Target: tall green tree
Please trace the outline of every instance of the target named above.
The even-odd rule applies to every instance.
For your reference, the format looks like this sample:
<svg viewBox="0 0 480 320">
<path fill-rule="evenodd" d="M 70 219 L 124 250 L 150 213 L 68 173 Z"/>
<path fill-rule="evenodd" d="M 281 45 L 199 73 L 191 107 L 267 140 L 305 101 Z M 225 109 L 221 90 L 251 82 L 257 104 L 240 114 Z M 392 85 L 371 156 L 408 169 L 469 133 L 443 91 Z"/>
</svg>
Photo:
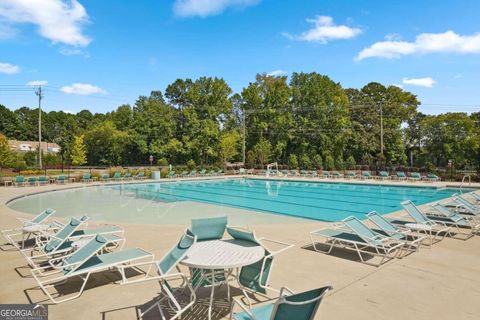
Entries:
<svg viewBox="0 0 480 320">
<path fill-rule="evenodd" d="M 74 137 L 73 145 L 72 145 L 70 153 L 70 158 L 72 165 L 76 166 L 80 166 L 86 163 L 87 162 L 86 147 L 84 140 L 84 136 L 83 135 L 79 135 L 79 136 Z"/>
</svg>

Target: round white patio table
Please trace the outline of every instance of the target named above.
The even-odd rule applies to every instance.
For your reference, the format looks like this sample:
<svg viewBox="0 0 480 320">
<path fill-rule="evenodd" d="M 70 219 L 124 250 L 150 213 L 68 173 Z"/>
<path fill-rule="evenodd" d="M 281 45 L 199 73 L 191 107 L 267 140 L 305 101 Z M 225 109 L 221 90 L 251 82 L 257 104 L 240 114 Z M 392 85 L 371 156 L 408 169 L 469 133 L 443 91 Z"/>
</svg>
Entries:
<svg viewBox="0 0 480 320">
<path fill-rule="evenodd" d="M 244 291 L 238 280 L 238 269 L 242 267 L 255 263 L 263 259 L 265 254 L 265 250 L 262 246 L 249 241 L 231 239 L 226 240 L 215 240 L 199 242 L 195 243 L 188 251 L 187 255 L 180 263 L 188 267 L 208 270 L 212 270 L 212 284 L 209 304 L 208 319 L 211 319 L 211 315 L 214 295 L 215 279 L 215 270 L 221 269 L 228 270 L 230 275 L 232 270 L 237 269 L 237 281 L 242 291 Z"/>
<path fill-rule="evenodd" d="M 22 228 L 22 249 L 24 248 L 24 244 L 27 239 L 28 240 L 31 234 L 37 235 L 38 234 L 47 231 L 50 227 L 49 225 L 43 224 L 29 224 L 31 225 L 27 225 Z M 30 234 L 29 235 L 26 240 L 25 237 L 26 234 Z"/>
<path fill-rule="evenodd" d="M 413 231 L 415 231 L 419 234 L 423 233 L 422 232 L 430 239 L 430 243 L 429 247 L 431 247 L 433 243 L 433 237 L 432 233 L 433 229 L 432 226 L 427 225 L 423 224 L 415 223 L 407 223 L 406 222 L 405 227 Z"/>
</svg>

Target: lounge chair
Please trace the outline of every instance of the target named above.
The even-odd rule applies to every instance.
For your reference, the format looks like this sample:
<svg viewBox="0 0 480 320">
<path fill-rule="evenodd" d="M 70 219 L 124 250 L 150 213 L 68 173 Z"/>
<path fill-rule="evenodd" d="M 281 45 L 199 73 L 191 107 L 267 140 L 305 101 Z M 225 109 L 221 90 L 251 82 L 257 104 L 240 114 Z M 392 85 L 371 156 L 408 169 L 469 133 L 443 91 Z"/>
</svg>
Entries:
<svg viewBox="0 0 480 320">
<path fill-rule="evenodd" d="M 100 254 L 109 243 L 107 239 L 101 235 L 97 235 L 86 244 L 72 254 L 61 258 L 60 261 L 56 261 L 46 266 L 39 267 L 31 270 L 32 275 L 37 282 L 39 286 L 52 302 L 56 304 L 78 298 L 83 292 L 86 284 L 91 274 L 106 271 L 118 271 L 122 278 L 122 284 L 127 282 L 125 269 L 130 268 L 134 263 L 138 263 L 143 260 L 152 261 L 154 257 L 151 253 L 139 248 L 133 248 Z M 59 288 L 73 278 L 82 280 L 80 287 L 77 293 L 71 296 L 60 299 L 61 295 Z M 50 292 L 51 288 L 55 289 L 58 296 L 53 297 L 55 293 Z M 71 294 L 71 287 L 67 292 Z"/>
<path fill-rule="evenodd" d="M 133 178 L 131 173 L 130 172 L 126 172 L 123 177 L 124 180 L 132 180 Z"/>
<path fill-rule="evenodd" d="M 465 240 L 472 237 L 479 232 L 480 228 L 480 222 L 468 218 L 450 210 L 445 206 L 437 202 L 431 205 L 433 210 L 426 213 L 429 219 L 436 221 L 438 221 L 450 226 L 455 227 L 457 232 L 456 235 L 465 236 L 461 239 Z M 469 232 L 465 232 L 466 229 Z"/>
<path fill-rule="evenodd" d="M 390 178 L 389 173 L 386 171 L 379 171 L 378 179 L 385 180 L 391 179 Z"/>
<path fill-rule="evenodd" d="M 118 181 L 122 181 L 123 179 L 123 178 L 120 172 L 115 172 L 111 179 L 111 180 Z"/>
<path fill-rule="evenodd" d="M 369 171 L 362 171 L 362 175 L 361 178 L 364 179 L 372 179 L 373 177 L 370 173 Z"/>
<path fill-rule="evenodd" d="M 415 172 L 411 172 L 410 175 L 410 177 L 408 177 L 408 180 L 415 181 L 420 181 L 422 178 L 420 174 L 421 173 Z"/>
<path fill-rule="evenodd" d="M 457 211 L 461 214 L 465 214 L 480 217 L 480 206 L 473 204 L 466 199 L 462 196 L 455 196 L 453 200 L 457 205 Z"/>
<path fill-rule="evenodd" d="M 220 169 L 218 171 L 217 169 L 216 175 L 220 176 L 224 175 L 224 171 Z"/>
<path fill-rule="evenodd" d="M 93 179 L 91 174 L 89 173 L 87 173 L 83 175 L 80 181 L 86 183 L 93 182 Z"/>
<path fill-rule="evenodd" d="M 268 290 L 279 293 L 280 291 L 274 288 L 269 285 L 270 275 L 272 271 L 275 257 L 278 254 L 292 247 L 294 245 L 283 242 L 266 238 L 257 238 L 254 232 L 244 228 L 228 226 L 226 230 L 229 235 L 234 239 L 243 241 L 247 241 L 263 247 L 265 251 L 265 255 L 263 259 L 253 264 L 241 268 L 238 276 L 238 280 L 242 287 L 243 288 L 255 293 L 266 294 Z M 265 246 L 266 241 L 273 244 L 277 247 L 277 250 L 272 250 Z M 251 306 L 251 302 L 247 294 L 246 296 Z"/>
<path fill-rule="evenodd" d="M 331 175 L 328 171 L 324 170 L 322 172 L 322 177 L 325 178 L 330 178 L 331 176 Z"/>
<path fill-rule="evenodd" d="M 145 176 L 145 172 L 143 171 L 141 171 L 137 173 L 133 178 L 136 180 L 142 180 L 146 178 Z"/>
<path fill-rule="evenodd" d="M 316 170 L 313 170 L 309 172 L 310 177 L 314 178 L 318 177 L 318 174 Z"/>
<path fill-rule="evenodd" d="M 180 175 L 181 178 L 184 178 L 189 176 L 189 172 L 187 171 L 182 171 Z"/>
<path fill-rule="evenodd" d="M 155 302 L 140 314 L 140 318 L 153 309 L 157 308 L 162 318 L 165 319 L 165 315 L 163 310 L 162 303 L 164 300 L 168 300 L 168 305 L 175 314 L 169 319 L 177 319 L 195 303 L 196 295 L 186 276 L 180 272 L 178 265 L 181 260 L 187 255 L 188 251 L 196 242 L 196 237 L 187 230 L 176 245 L 165 255 L 159 261 L 155 261 L 132 265 L 137 270 L 143 271 L 144 275 L 139 279 L 127 279 L 121 284 L 131 284 L 154 280 L 160 284 L 162 290 L 161 291 L 159 299 L 156 299 Z M 175 297 L 175 291 L 184 289 L 185 287 L 189 289 L 190 298 L 183 307 L 180 303 Z M 179 288 L 175 288 L 167 282 L 171 280 L 175 281 L 182 280 L 182 283 Z M 179 273 L 171 273 L 176 269 Z M 146 272 L 141 268 L 147 268 Z"/>
<path fill-rule="evenodd" d="M 196 177 L 197 176 L 197 172 L 194 168 L 194 170 L 191 170 L 191 172 L 189 174 L 190 177 Z"/>
<path fill-rule="evenodd" d="M 328 286 L 296 294 L 284 286 L 280 291 L 280 296 L 276 302 L 249 309 L 239 300 L 234 298 L 232 303 L 230 319 L 237 320 L 280 320 L 285 319 L 306 320 L 310 320 L 314 319 L 322 300 L 328 291 L 332 289 L 332 287 Z M 234 308 L 237 304 L 243 311 L 238 313 L 234 313 Z"/>
<path fill-rule="evenodd" d="M 33 186 L 37 185 L 37 177 L 28 177 L 27 182 L 26 182 L 29 186 Z"/>
<path fill-rule="evenodd" d="M 346 178 L 349 179 L 355 179 L 357 177 L 355 172 L 353 171 L 348 171 L 346 175 Z"/>
<path fill-rule="evenodd" d="M 25 186 L 26 182 L 25 178 L 22 176 L 16 176 L 13 182 L 13 185 L 16 186 Z"/>
<path fill-rule="evenodd" d="M 200 176 L 203 177 L 205 176 L 207 172 L 206 173 L 206 169 L 202 169 L 199 173 Z"/>
<path fill-rule="evenodd" d="M 434 174 L 430 173 L 425 177 L 424 178 L 425 180 L 430 182 L 434 182 L 441 181 L 441 178 Z"/>
<path fill-rule="evenodd" d="M 59 184 L 67 183 L 68 181 L 68 179 L 64 176 L 66 175 L 59 175 L 56 179 L 56 183 Z"/>
<path fill-rule="evenodd" d="M 22 243 L 20 248 L 24 248 L 24 242 L 30 238 L 30 236 L 35 235 L 39 232 L 34 226 L 38 225 L 43 224 L 57 211 L 53 209 L 48 208 L 30 220 L 21 218 L 17 218 L 22 224 L 22 226 L 17 228 L 12 229 L 2 230 L 1 232 L 3 236 L 9 243 L 17 248 L 19 248 L 17 244 L 20 240 Z M 21 235 L 21 240 L 16 238 Z"/>
<path fill-rule="evenodd" d="M 344 176 L 344 175 L 337 171 L 333 171 L 332 173 L 332 177 L 335 178 L 343 178 Z"/>
<path fill-rule="evenodd" d="M 472 197 L 473 197 L 476 202 L 476 203 L 480 202 L 480 195 L 478 194 L 474 191 L 471 192 L 467 194 Z"/>
<path fill-rule="evenodd" d="M 393 238 L 399 241 L 405 241 L 409 250 L 414 251 L 418 251 L 422 243 L 425 239 L 425 237 L 419 236 L 414 234 L 409 230 L 400 228 L 389 221 L 375 211 L 372 211 L 366 215 L 368 219 L 371 222 L 380 229 L 371 229 L 376 232 Z"/>
<path fill-rule="evenodd" d="M 326 228 L 315 230 L 310 233 L 312 244 L 315 251 L 321 252 L 329 254 L 334 247 L 338 247 L 352 250 L 356 252 L 363 263 L 375 266 L 379 266 L 385 262 L 395 258 L 400 257 L 406 244 L 404 241 L 399 241 L 375 232 L 366 226 L 355 217 L 352 216 L 342 220 L 342 223 L 332 228 Z M 313 236 L 321 237 L 326 239 L 325 244 L 329 245 L 327 251 L 318 248 Z M 363 258 L 362 253 L 368 255 L 373 255 L 381 258 L 379 263 L 370 263 Z"/>
<path fill-rule="evenodd" d="M 299 175 L 298 171 L 296 170 L 290 170 L 289 172 L 289 176 L 293 176 L 294 177 Z"/>
<path fill-rule="evenodd" d="M 397 180 L 407 180 L 407 177 L 404 172 L 400 171 L 398 171 L 397 173 L 396 171 L 395 178 Z"/>
<path fill-rule="evenodd" d="M 48 177 L 44 176 L 40 176 L 37 181 L 38 185 L 45 185 L 49 183 Z"/>
<path fill-rule="evenodd" d="M 430 241 L 430 246 L 435 243 L 444 239 L 446 235 L 450 235 L 450 227 L 446 223 L 438 221 L 433 220 L 424 215 L 421 211 L 411 200 L 406 200 L 408 201 L 401 202 L 401 205 L 413 220 L 415 225 L 418 225 L 418 227 L 413 228 L 411 222 L 403 222 L 396 220 L 390 222 L 401 225 L 411 229 L 412 231 L 423 232 L 429 237 Z M 438 236 L 443 233 L 443 238 Z"/>
<path fill-rule="evenodd" d="M 108 182 L 110 181 L 110 177 L 109 174 L 102 174 L 100 178 L 100 181 L 104 182 Z"/>
<path fill-rule="evenodd" d="M 166 177 L 171 178 L 175 178 L 176 176 L 176 172 L 172 170 L 168 172 L 168 176 Z"/>
</svg>

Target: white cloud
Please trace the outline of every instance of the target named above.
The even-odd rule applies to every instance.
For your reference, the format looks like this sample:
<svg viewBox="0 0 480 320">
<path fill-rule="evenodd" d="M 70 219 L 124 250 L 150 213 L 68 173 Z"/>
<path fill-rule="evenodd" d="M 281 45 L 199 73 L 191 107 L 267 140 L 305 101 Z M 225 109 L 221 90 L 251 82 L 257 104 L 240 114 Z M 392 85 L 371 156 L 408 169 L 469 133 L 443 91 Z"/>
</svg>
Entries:
<svg viewBox="0 0 480 320">
<path fill-rule="evenodd" d="M 404 78 L 402 79 L 402 83 L 408 85 L 426 87 L 431 89 L 436 82 L 436 81 L 430 77 L 427 77 L 423 78 Z"/>
<path fill-rule="evenodd" d="M 0 24 L 8 26 L 19 24 L 32 24 L 37 26 L 39 34 L 55 43 L 62 43 L 74 46 L 87 46 L 92 40 L 81 32 L 84 24 L 88 22 L 88 16 L 84 7 L 76 0 L 0 0 Z"/>
<path fill-rule="evenodd" d="M 106 94 L 107 92 L 103 89 L 99 87 L 90 84 L 80 83 L 75 83 L 70 86 L 65 86 L 60 89 L 63 92 L 67 94 L 84 95 L 88 95 L 100 93 L 101 94 Z"/>
<path fill-rule="evenodd" d="M 27 83 L 26 84 L 26 85 L 31 86 L 44 86 L 48 84 L 48 81 L 44 80 L 33 80 L 35 81 L 31 81 Z"/>
<path fill-rule="evenodd" d="M 393 84 L 391 85 L 402 89 L 403 89 L 403 85 L 399 84 Z"/>
<path fill-rule="evenodd" d="M 292 40 L 304 41 L 311 42 L 318 42 L 324 44 L 331 40 L 344 39 L 350 39 L 355 37 L 362 33 L 362 30 L 358 28 L 355 28 L 344 25 L 336 25 L 334 22 L 332 17 L 326 16 L 317 16 L 313 19 L 307 19 L 306 21 L 314 25 L 311 29 L 303 32 L 299 35 L 292 35 L 288 33 L 283 33 L 284 36 Z"/>
<path fill-rule="evenodd" d="M 414 42 L 402 41 L 394 39 L 388 39 L 385 41 L 377 42 L 370 46 L 364 49 L 357 55 L 356 60 L 361 60 L 374 57 L 391 59 L 395 58 L 399 58 L 404 55 L 438 53 L 456 53 L 461 54 L 476 53 L 480 53 L 480 33 L 472 35 L 460 35 L 450 30 L 443 33 L 423 33 L 417 36 Z"/>
<path fill-rule="evenodd" d="M 259 3 L 262 0 L 175 0 L 173 7 L 174 12 L 176 16 L 186 17 L 197 16 L 204 17 L 219 14 L 221 13 L 229 7 L 245 7 L 254 5 Z"/>
<path fill-rule="evenodd" d="M 279 76 L 286 75 L 287 73 L 287 71 L 282 70 L 278 69 L 280 70 L 275 70 L 268 73 L 266 74 L 269 76 Z"/>
<path fill-rule="evenodd" d="M 0 73 L 10 74 L 14 74 L 19 72 L 21 67 L 7 63 L 0 63 Z"/>
</svg>

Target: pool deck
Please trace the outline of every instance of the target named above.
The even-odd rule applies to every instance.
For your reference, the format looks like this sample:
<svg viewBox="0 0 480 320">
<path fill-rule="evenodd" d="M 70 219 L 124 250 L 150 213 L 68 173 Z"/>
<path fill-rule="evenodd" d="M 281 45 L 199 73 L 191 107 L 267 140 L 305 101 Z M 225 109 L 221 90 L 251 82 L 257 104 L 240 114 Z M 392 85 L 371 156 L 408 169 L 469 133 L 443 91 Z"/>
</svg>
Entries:
<svg viewBox="0 0 480 320">
<path fill-rule="evenodd" d="M 309 235 L 309 231 L 328 225 L 328 223 L 300 220 L 298 224 L 271 223 L 251 226 L 258 235 L 293 243 L 295 247 L 278 256 L 271 279 L 272 287 L 287 286 L 296 291 L 332 284 L 334 289 L 324 300 L 316 319 L 474 319 L 480 319 L 480 254 L 480 235 L 465 241 L 448 238 L 429 249 L 425 248 L 400 260 L 391 261 L 378 268 L 359 263 L 355 255 L 336 249 L 331 256 L 312 251 Z M 111 282 L 117 279 L 111 274 L 101 274 L 94 277 L 81 297 L 72 301 L 49 307 L 50 319 L 137 319 L 135 308 L 147 304 L 157 295 L 159 288 L 155 281 L 146 283 L 122 286 Z M 45 302 L 45 297 L 36 285 L 21 255 L 7 246 L 1 246 L 5 250 L 0 252 L 0 303 L 14 303 Z M 127 241 L 125 247 L 141 247 L 155 254 L 157 260 L 174 244 L 186 226 L 176 225 L 145 225 L 123 224 Z M 34 192 L 83 186 L 77 182 L 73 185 L 51 185 L 39 187 L 0 187 L 0 229 L 19 226 L 16 217 L 32 217 L 6 208 L 5 203 L 12 198 Z M 210 290 L 202 290 L 199 295 L 200 303 L 194 306 L 182 319 L 206 319 L 206 301 Z M 228 306 L 224 286 L 216 294 L 219 300 L 214 319 L 227 319 Z M 454 184 L 441 182 L 430 183 L 381 181 L 382 184 L 445 187 Z M 378 180 L 353 180 L 356 183 L 379 183 Z M 314 179 L 318 181 L 353 182 L 351 180 Z M 471 187 L 479 188 L 480 184 L 472 183 Z M 305 178 L 296 178 L 300 181 L 312 180 Z M 151 318 L 159 314 L 152 311 Z M 238 291 L 234 290 L 232 295 L 239 295 Z"/>
</svg>

